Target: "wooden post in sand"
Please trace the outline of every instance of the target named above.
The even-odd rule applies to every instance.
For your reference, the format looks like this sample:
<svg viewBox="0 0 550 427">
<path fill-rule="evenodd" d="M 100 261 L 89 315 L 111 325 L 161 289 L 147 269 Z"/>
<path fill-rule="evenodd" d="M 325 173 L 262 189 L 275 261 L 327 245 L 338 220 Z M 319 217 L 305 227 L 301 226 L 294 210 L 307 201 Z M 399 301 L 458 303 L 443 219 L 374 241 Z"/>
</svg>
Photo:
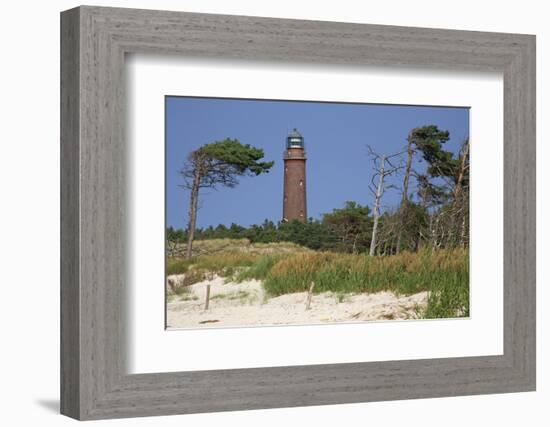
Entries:
<svg viewBox="0 0 550 427">
<path fill-rule="evenodd" d="M 208 310 L 209 306 L 210 292 L 210 285 L 209 283 L 206 287 L 206 293 L 205 306 L 205 310 Z"/>
<path fill-rule="evenodd" d="M 306 311 L 310 309 L 311 299 L 312 301 L 312 295 L 315 284 L 316 283 L 312 281 L 309 288 L 307 297 L 306 302 Z"/>
</svg>

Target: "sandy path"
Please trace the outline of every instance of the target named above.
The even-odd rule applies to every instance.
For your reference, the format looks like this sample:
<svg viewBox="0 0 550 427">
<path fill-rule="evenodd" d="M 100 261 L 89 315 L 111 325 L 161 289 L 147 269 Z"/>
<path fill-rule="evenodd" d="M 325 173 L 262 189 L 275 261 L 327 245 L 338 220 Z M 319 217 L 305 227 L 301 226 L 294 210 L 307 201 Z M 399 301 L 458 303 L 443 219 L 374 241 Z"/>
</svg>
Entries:
<svg viewBox="0 0 550 427">
<path fill-rule="evenodd" d="M 309 324 L 333 322 L 352 322 L 372 320 L 397 320 L 412 319 L 416 317 L 416 310 L 426 306 L 427 292 L 406 296 L 397 296 L 389 291 L 372 294 L 346 295 L 342 298 L 329 292 L 313 295 L 310 310 L 305 311 L 306 292 L 289 294 L 267 299 L 260 281 L 253 280 L 240 283 L 225 283 L 223 278 L 216 277 L 212 280 L 201 282 L 190 287 L 190 292 L 170 301 L 167 305 L 167 319 L 169 328 L 193 328 L 268 325 L 301 324 Z M 204 304 L 207 284 L 211 285 L 211 296 L 209 310 L 204 310 Z"/>
</svg>

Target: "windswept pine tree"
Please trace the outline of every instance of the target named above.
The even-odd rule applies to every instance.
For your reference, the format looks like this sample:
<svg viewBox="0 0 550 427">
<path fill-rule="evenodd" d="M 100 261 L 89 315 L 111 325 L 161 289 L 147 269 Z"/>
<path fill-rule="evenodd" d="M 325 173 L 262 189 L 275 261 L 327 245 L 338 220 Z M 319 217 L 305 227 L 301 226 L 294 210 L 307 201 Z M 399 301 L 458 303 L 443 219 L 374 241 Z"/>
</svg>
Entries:
<svg viewBox="0 0 550 427">
<path fill-rule="evenodd" d="M 190 189 L 190 196 L 189 219 L 187 231 L 187 246 L 186 255 L 189 259 L 192 255 L 192 246 L 195 232 L 200 188 L 213 188 L 217 186 L 234 187 L 238 184 L 238 178 L 247 175 L 256 176 L 269 171 L 275 162 L 260 162 L 264 155 L 264 151 L 248 144 L 241 144 L 237 139 L 227 139 L 204 145 L 189 154 L 186 164 L 181 173 L 185 180 L 185 188 Z"/>
</svg>

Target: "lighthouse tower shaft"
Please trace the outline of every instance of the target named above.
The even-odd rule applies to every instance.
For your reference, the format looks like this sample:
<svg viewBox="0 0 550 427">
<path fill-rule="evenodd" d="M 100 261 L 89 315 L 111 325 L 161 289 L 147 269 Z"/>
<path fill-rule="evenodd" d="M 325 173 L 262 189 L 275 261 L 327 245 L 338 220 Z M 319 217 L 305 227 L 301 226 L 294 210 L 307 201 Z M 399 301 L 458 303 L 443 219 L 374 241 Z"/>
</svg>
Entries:
<svg viewBox="0 0 550 427">
<path fill-rule="evenodd" d="M 284 181 L 283 222 L 289 222 L 295 220 L 306 221 L 307 217 L 306 167 L 306 154 L 303 144 L 303 139 L 299 133 L 295 130 L 287 137 L 287 148 L 283 155 L 284 165 Z"/>
</svg>

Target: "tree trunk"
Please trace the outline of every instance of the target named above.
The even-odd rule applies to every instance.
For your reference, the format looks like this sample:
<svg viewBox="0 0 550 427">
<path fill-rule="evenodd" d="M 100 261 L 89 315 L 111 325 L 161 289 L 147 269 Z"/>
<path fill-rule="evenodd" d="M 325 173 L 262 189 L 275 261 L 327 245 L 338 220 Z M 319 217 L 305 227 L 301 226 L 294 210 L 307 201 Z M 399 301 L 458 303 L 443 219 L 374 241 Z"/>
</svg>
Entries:
<svg viewBox="0 0 550 427">
<path fill-rule="evenodd" d="M 467 215 L 463 214 L 462 219 L 461 229 L 460 244 L 463 249 L 466 245 L 466 216 Z"/>
<path fill-rule="evenodd" d="M 403 184 L 403 191 L 401 204 L 400 209 L 400 221 L 401 223 L 398 229 L 396 249 L 396 254 L 400 253 L 400 249 L 402 237 L 402 231 L 405 224 L 404 218 L 406 206 L 408 199 L 408 192 L 410 176 L 412 165 L 412 160 L 414 152 L 412 146 L 412 132 L 408 134 L 407 142 L 408 140 L 407 153 L 407 161 L 404 179 Z"/>
<path fill-rule="evenodd" d="M 460 236 L 460 244 L 463 248 L 467 246 L 469 239 L 469 192 L 464 190 L 463 190 L 462 194 L 461 207 L 461 213 Z"/>
<path fill-rule="evenodd" d="M 457 234 L 457 239 L 460 245 L 463 245 L 465 229 L 466 206 L 464 202 L 464 189 L 462 185 L 468 166 L 467 162 L 470 148 L 469 140 L 466 140 L 462 150 L 460 161 L 460 165 L 453 194 L 454 198 L 454 210 L 459 216 L 453 221 L 453 225 Z"/>
<path fill-rule="evenodd" d="M 454 192 L 454 197 L 455 203 L 458 202 L 462 192 L 462 182 L 464 179 L 465 174 L 468 166 L 467 161 L 469 153 L 469 139 L 465 145 L 467 145 L 463 149 L 461 154 L 460 163 L 460 167 L 458 171 Z"/>
<path fill-rule="evenodd" d="M 192 248 L 194 237 L 196 225 L 196 220 L 198 204 L 198 198 L 201 178 L 200 173 L 196 168 L 191 191 L 189 213 L 189 219 L 187 232 L 188 236 L 187 242 L 186 257 L 188 259 L 192 257 Z"/>
<path fill-rule="evenodd" d="M 438 245 L 437 240 L 437 230 L 439 223 L 439 212 L 438 214 L 434 214 L 435 218 L 435 222 L 433 219 L 430 220 L 432 229 L 431 231 L 432 239 L 432 251 L 436 250 Z"/>
<path fill-rule="evenodd" d="M 384 170 L 386 158 L 385 156 L 381 156 L 381 166 L 379 172 L 380 176 L 375 199 L 373 214 L 373 228 L 369 255 L 374 257 L 376 246 L 376 242 L 378 225 L 380 213 L 380 202 L 383 190 L 384 180 Z"/>
</svg>

